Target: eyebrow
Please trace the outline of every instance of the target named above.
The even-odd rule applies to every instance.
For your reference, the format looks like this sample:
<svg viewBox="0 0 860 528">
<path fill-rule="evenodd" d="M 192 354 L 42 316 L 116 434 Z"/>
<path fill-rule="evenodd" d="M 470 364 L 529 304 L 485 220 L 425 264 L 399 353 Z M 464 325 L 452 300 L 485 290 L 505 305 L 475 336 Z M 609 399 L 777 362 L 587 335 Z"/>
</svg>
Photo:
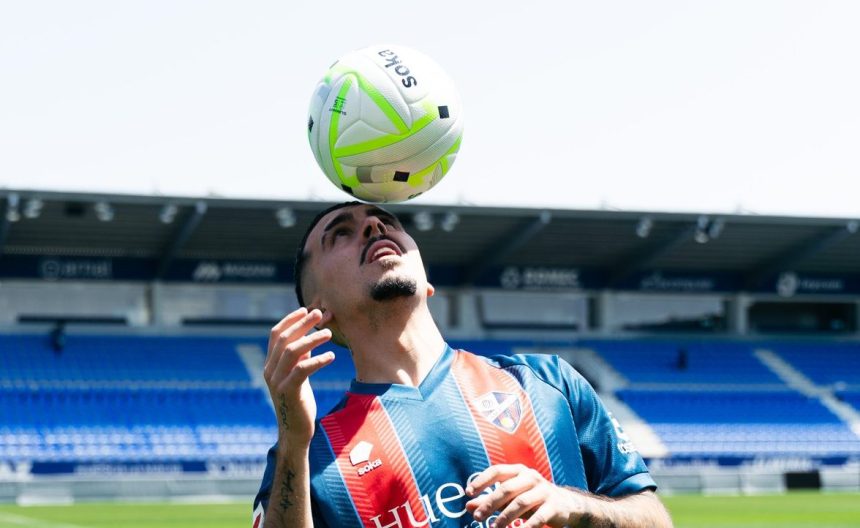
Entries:
<svg viewBox="0 0 860 528">
<path fill-rule="evenodd" d="M 322 245 L 324 245 L 325 238 L 328 232 L 338 225 L 344 222 L 352 220 L 354 218 L 352 212 L 348 211 L 344 211 L 339 214 L 326 225 L 320 240 Z"/>
<path fill-rule="evenodd" d="M 354 217 L 351 211 L 343 211 L 325 225 L 320 241 L 321 245 L 324 245 L 325 239 L 329 232 L 340 224 L 345 222 L 352 221 Z M 371 206 L 366 209 L 366 215 L 370 217 L 375 217 L 389 221 L 402 230 L 402 228 L 398 218 L 393 214 L 379 207 Z"/>
</svg>

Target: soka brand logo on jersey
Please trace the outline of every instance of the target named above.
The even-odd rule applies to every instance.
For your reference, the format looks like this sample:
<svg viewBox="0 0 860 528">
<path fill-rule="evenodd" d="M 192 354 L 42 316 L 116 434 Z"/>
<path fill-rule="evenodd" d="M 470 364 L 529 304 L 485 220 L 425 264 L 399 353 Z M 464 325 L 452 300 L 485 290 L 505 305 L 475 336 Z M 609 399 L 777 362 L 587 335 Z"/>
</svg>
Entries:
<svg viewBox="0 0 860 528">
<path fill-rule="evenodd" d="M 375 460 L 370 460 L 370 457 L 373 445 L 365 441 L 360 441 L 350 452 L 349 456 L 350 462 L 353 466 L 360 466 L 357 471 L 358 476 L 363 476 L 377 468 L 382 466 L 382 462 L 380 458 L 376 458 Z"/>
<path fill-rule="evenodd" d="M 466 495 L 464 486 L 458 483 L 449 482 L 441 485 L 433 492 L 420 496 L 420 502 L 426 512 L 413 512 L 408 499 L 400 505 L 370 519 L 375 528 L 412 528 L 433 527 L 447 518 L 452 519 L 458 519 L 468 514 L 464 503 L 469 499 Z M 475 520 L 464 520 L 462 526 L 466 528 L 489 528 L 493 526 L 497 518 L 496 513 L 482 522 Z M 525 521 L 521 519 L 515 519 L 509 526 L 513 528 L 521 526 Z M 481 494 L 488 494 L 495 490 L 497 484 L 486 488 Z M 467 480 L 467 484 L 477 477 L 479 473 L 473 473 Z"/>
<path fill-rule="evenodd" d="M 515 394 L 504 392 L 491 391 L 476 398 L 471 403 L 485 419 L 500 429 L 510 434 L 516 431 L 521 421 L 522 415 L 522 406 L 518 396 Z"/>
</svg>

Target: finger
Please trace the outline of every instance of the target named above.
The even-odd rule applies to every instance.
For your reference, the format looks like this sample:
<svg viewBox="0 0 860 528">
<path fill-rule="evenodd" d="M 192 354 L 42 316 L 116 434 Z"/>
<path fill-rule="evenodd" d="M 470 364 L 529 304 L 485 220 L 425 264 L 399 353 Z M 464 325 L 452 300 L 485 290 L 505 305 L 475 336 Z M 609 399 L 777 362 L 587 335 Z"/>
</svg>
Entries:
<svg viewBox="0 0 860 528">
<path fill-rule="evenodd" d="M 280 350 L 276 350 L 275 346 L 282 332 L 287 328 L 307 315 L 307 310 L 303 306 L 283 318 L 277 323 L 271 329 L 267 346 L 267 352 L 264 367 L 264 376 L 268 377 L 272 368 L 276 364 L 279 359 Z"/>
<path fill-rule="evenodd" d="M 287 376 L 300 360 L 307 359 L 307 357 L 314 348 L 330 340 L 332 335 L 330 329 L 325 329 L 313 332 L 298 339 L 289 344 L 280 359 L 273 373 L 273 379 L 280 379 Z"/>
<path fill-rule="evenodd" d="M 300 361 L 291 372 L 289 376 L 279 385 L 279 391 L 283 391 L 289 386 L 299 386 L 313 374 L 333 362 L 335 358 L 335 354 L 329 351 L 322 354 Z"/>
<path fill-rule="evenodd" d="M 541 528 L 550 523 L 554 516 L 555 517 L 558 512 L 556 506 L 549 503 L 545 503 L 539 507 L 524 524 L 523 524 L 518 528 Z"/>
<path fill-rule="evenodd" d="M 326 342 L 331 339 L 332 334 L 329 329 L 322 329 L 313 331 L 305 335 L 300 336 L 285 345 L 284 349 L 280 356 L 278 363 L 274 366 L 274 375 L 287 375 L 299 360 L 307 359 L 314 348 Z"/>
<path fill-rule="evenodd" d="M 292 325 L 297 321 L 307 315 L 308 311 L 305 307 L 301 307 L 288 314 L 272 327 L 269 338 L 268 347 L 268 351 L 271 351 L 272 346 L 283 331 L 285 329 Z"/>
<path fill-rule="evenodd" d="M 474 515 L 476 519 L 481 520 L 489 516 L 494 512 L 499 510 L 518 496 L 527 491 L 535 487 L 539 483 L 529 472 L 523 472 L 514 477 L 503 482 L 489 493 L 478 497 L 469 501 L 475 505 Z"/>
<path fill-rule="evenodd" d="M 539 487 L 530 489 L 512 499 L 507 505 L 499 514 L 496 521 L 496 526 L 500 528 L 507 526 L 528 512 L 542 506 L 549 497 L 546 490 Z"/>
<path fill-rule="evenodd" d="M 270 345 L 270 351 L 266 366 L 264 368 L 264 374 L 267 378 L 271 376 L 276 368 L 281 362 L 284 350 L 294 341 L 307 333 L 316 323 L 322 315 L 319 310 L 312 310 L 294 322 L 279 334 L 273 344 Z"/>
<path fill-rule="evenodd" d="M 313 309 L 282 331 L 275 343 L 275 347 L 282 347 L 300 337 L 308 333 L 319 321 L 322 317 L 322 312 L 318 309 Z"/>
<path fill-rule="evenodd" d="M 473 497 L 480 493 L 487 487 L 497 482 L 506 481 L 527 468 L 521 464 L 498 464 L 489 467 L 478 475 L 467 484 L 466 491 L 467 495 Z"/>
</svg>

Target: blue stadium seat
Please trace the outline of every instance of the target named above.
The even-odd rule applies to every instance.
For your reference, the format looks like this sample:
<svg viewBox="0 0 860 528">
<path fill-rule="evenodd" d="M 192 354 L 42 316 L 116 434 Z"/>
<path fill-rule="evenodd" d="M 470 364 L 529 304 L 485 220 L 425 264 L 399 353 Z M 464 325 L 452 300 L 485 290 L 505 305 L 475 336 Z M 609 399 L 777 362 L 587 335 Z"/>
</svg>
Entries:
<svg viewBox="0 0 860 528">
<path fill-rule="evenodd" d="M 643 339 L 639 340 L 582 340 L 579 345 L 595 350 L 615 369 L 632 383 L 715 384 L 772 384 L 783 385 L 782 381 L 753 355 L 754 346 L 748 343 L 721 341 L 671 341 Z M 686 355 L 683 368 L 679 364 L 680 354 Z"/>
<path fill-rule="evenodd" d="M 265 389 L 254 385 L 236 347 L 250 343 L 265 351 L 267 343 L 264 338 L 70 335 L 63 353 L 54 353 L 46 336 L 4 335 L 0 337 L 0 461 L 36 460 L 65 462 L 102 461 L 261 460 L 277 436 L 275 418 Z M 808 398 L 789 389 L 753 355 L 754 348 L 770 348 L 819 384 L 845 383 L 837 395 L 860 411 L 860 345 L 840 343 L 776 343 L 653 339 L 589 340 L 576 343 L 594 349 L 632 383 L 616 394 L 653 427 L 674 456 L 842 455 L 860 456 L 860 439 L 815 398 Z M 332 345 L 337 360 L 311 377 L 320 416 L 339 403 L 355 374 L 349 351 Z M 535 342 L 512 340 L 453 340 L 450 345 L 484 355 L 508 355 L 535 346 Z M 678 350 L 683 349 L 687 365 L 679 369 Z"/>
<path fill-rule="evenodd" d="M 851 385 L 860 385 L 860 343 L 854 342 L 811 342 L 778 342 L 768 343 L 764 348 L 772 350 L 815 383 L 822 385 L 842 384 Z"/>
<path fill-rule="evenodd" d="M 623 389 L 616 394 L 651 426 L 674 456 L 757 456 L 778 454 L 788 456 L 854 456 L 860 454 L 860 439 L 843 423 L 817 400 L 791 391 L 704 391 Z"/>
</svg>

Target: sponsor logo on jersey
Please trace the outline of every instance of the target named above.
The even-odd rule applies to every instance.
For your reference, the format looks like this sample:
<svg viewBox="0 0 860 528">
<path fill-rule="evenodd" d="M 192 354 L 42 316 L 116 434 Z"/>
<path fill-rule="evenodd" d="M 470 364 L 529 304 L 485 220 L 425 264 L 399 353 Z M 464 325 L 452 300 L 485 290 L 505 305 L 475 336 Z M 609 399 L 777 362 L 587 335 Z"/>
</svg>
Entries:
<svg viewBox="0 0 860 528">
<path fill-rule="evenodd" d="M 350 452 L 349 456 L 350 462 L 353 466 L 360 466 L 357 470 L 357 475 L 362 476 L 382 466 L 382 462 L 380 458 L 376 458 L 375 460 L 371 460 L 370 457 L 373 446 L 371 443 L 364 441 L 360 441 Z"/>
<path fill-rule="evenodd" d="M 468 499 L 465 492 L 465 487 L 459 483 L 449 482 L 442 484 L 433 492 L 420 496 L 421 505 L 425 512 L 413 512 L 408 500 L 382 514 L 370 518 L 374 528 L 418 528 L 436 525 L 446 519 L 458 519 L 467 515 L 465 503 Z M 461 525 L 467 528 L 489 528 L 494 525 L 498 514 L 493 514 L 483 522 L 472 520 Z M 513 528 L 521 526 L 525 521 L 521 519 L 515 519 L 509 526 Z M 481 494 L 488 494 L 495 490 L 498 484 L 494 484 L 485 489 Z M 467 480 L 467 484 L 480 474 L 475 472 Z"/>
<path fill-rule="evenodd" d="M 620 452 L 624 454 L 631 454 L 637 452 L 637 448 L 630 438 L 624 431 L 619 421 L 609 412 L 609 417 L 619 440 L 617 446 Z"/>
<path fill-rule="evenodd" d="M 500 429 L 508 433 L 512 433 L 516 431 L 521 421 L 522 415 L 522 406 L 518 396 L 515 394 L 504 392 L 491 391 L 480 396 L 473 400 L 472 404 L 485 419 Z"/>
</svg>

